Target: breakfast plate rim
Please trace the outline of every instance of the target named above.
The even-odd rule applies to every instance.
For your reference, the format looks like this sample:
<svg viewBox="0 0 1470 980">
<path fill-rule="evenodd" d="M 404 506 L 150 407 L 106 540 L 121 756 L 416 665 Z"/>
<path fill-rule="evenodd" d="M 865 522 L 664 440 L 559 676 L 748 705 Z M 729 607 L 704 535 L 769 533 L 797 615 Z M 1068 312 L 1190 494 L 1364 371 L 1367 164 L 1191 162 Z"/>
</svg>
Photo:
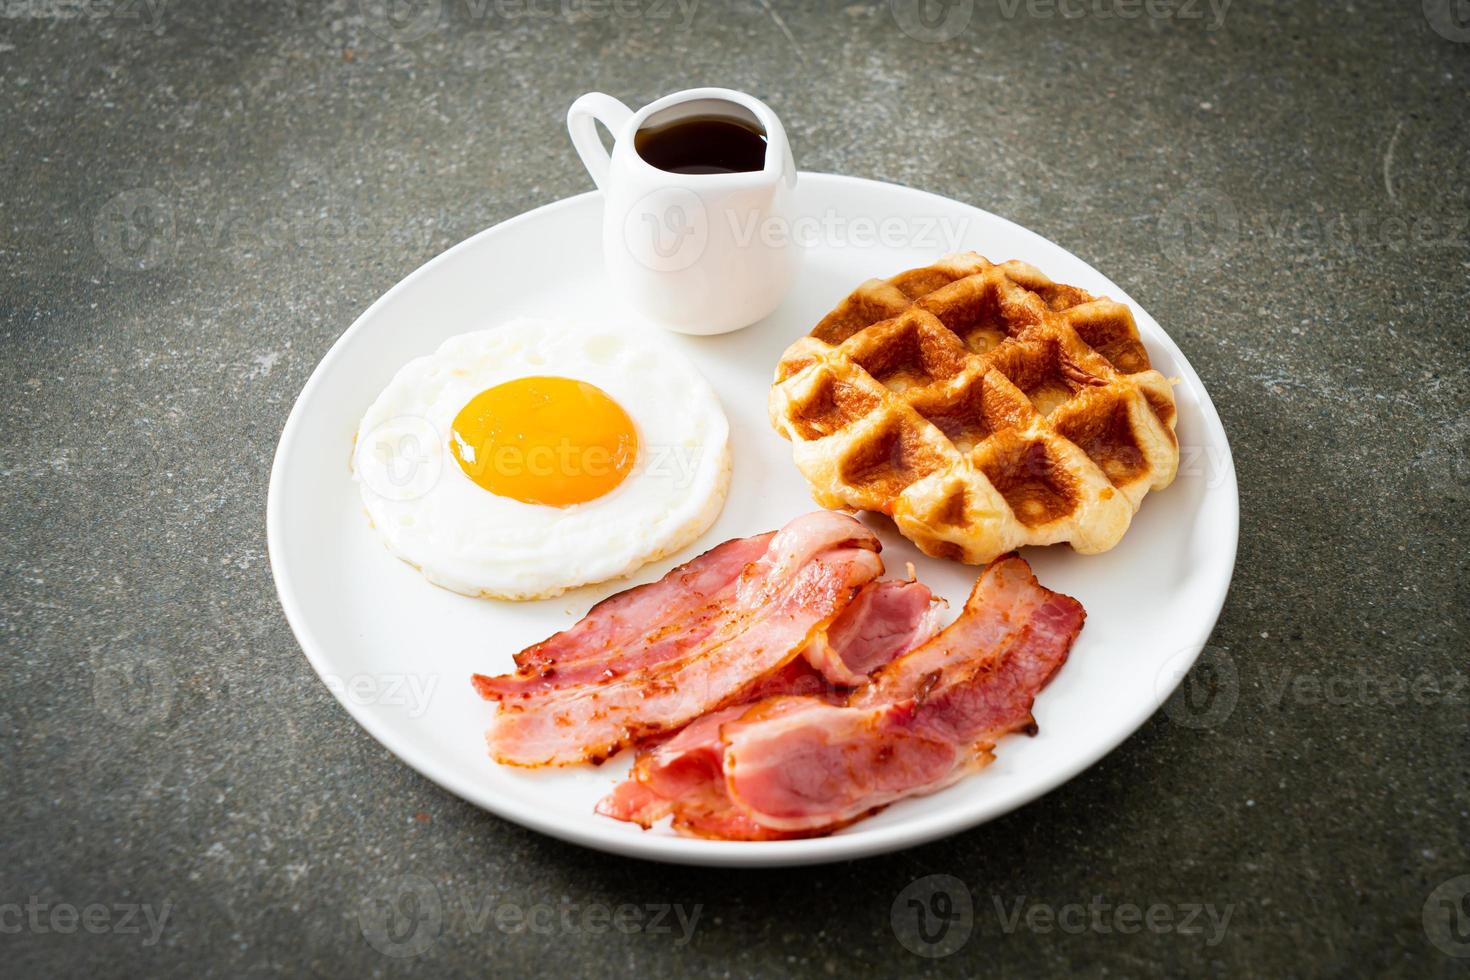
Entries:
<svg viewBox="0 0 1470 980">
<path fill-rule="evenodd" d="M 1203 442 L 1221 447 L 1219 492 L 1228 494 L 1228 522 L 1217 535 L 1228 542 L 1229 557 L 1190 639 L 1181 645 L 1182 655 L 1172 682 L 1155 686 L 1152 699 L 1140 699 L 1126 721 L 1046 774 L 1024 799 L 999 809 L 979 803 L 860 832 L 790 841 L 758 842 L 713 841 L 656 834 L 627 834 L 622 827 L 601 828 L 595 820 L 548 811 L 521 800 L 500 797 L 427 752 L 396 737 L 386 717 L 347 695 L 340 685 L 326 684 L 338 701 L 372 737 L 410 767 L 449 792 L 503 818 L 560 839 L 607 852 L 663 862 L 712 866 L 771 867 L 816 864 L 867 857 L 924 843 L 968 829 L 1035 801 L 1090 767 L 1135 733 L 1165 702 L 1203 649 L 1218 619 L 1232 581 L 1238 549 L 1239 521 L 1238 485 L 1228 440 L 1210 395 L 1194 369 L 1172 338 L 1123 290 L 1087 262 L 1056 243 L 998 215 L 957 200 L 897 183 L 803 170 L 800 182 L 847 183 L 856 191 L 873 187 L 900 190 L 944 207 L 970 210 L 1025 238 L 1034 238 L 1084 264 L 1112 291 L 1108 295 L 1147 317 L 1156 329 L 1149 338 L 1167 348 L 1180 372 L 1199 394 L 1198 407 L 1205 432 Z M 540 206 L 484 229 L 425 262 L 372 303 L 332 345 L 315 368 L 292 406 L 273 458 L 267 501 L 267 540 L 270 564 L 279 600 L 298 644 L 324 684 L 332 671 L 327 650 L 310 625 L 305 597 L 284 557 L 286 499 L 283 489 L 292 451 L 314 396 L 359 331 L 401 292 L 489 237 L 503 235 L 552 213 L 593 204 L 601 192 L 589 191 Z"/>
</svg>

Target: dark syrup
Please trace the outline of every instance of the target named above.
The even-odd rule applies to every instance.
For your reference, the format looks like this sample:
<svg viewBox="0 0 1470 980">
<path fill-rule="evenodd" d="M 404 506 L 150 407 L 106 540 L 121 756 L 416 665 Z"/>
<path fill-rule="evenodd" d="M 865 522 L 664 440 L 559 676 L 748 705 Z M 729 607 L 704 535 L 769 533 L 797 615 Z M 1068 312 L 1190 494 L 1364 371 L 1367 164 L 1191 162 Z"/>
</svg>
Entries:
<svg viewBox="0 0 1470 980">
<path fill-rule="evenodd" d="M 765 135 L 755 124 L 726 116 L 705 115 L 688 117 L 660 126 L 646 126 L 635 133 L 635 147 L 639 155 L 652 166 L 667 172 L 682 174 L 716 174 L 758 171 L 764 168 L 767 141 Z"/>
</svg>

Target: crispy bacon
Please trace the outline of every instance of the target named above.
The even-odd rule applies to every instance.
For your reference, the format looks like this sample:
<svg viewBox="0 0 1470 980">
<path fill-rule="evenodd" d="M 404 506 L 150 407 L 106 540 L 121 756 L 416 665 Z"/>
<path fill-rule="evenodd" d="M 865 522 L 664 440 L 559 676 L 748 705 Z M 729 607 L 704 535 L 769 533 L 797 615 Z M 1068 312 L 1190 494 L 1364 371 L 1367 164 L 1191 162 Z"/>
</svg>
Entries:
<svg viewBox="0 0 1470 980">
<path fill-rule="evenodd" d="M 751 690 L 735 705 L 698 718 L 671 738 L 641 751 L 634 765 L 634 774 L 597 805 L 597 812 L 647 827 L 672 813 L 677 799 L 676 827 L 686 834 L 727 839 L 782 839 L 793 835 L 761 827 L 730 804 L 724 788 L 722 726 L 745 715 L 756 703 L 768 699 L 819 700 L 836 705 L 847 703 L 848 690 L 812 666 L 813 651 L 824 637 L 818 636 L 804 649 L 804 654 Z M 825 648 L 841 665 L 862 658 L 870 671 L 934 634 L 934 612 L 944 601 L 931 597 L 928 589 L 911 582 L 878 582 L 867 585 L 825 632 L 826 640 L 836 645 Z M 859 621 L 884 624 L 870 640 L 855 625 Z M 880 601 L 871 598 L 875 590 L 885 593 Z M 868 682 L 865 674 L 856 678 L 859 683 Z M 876 600 L 884 604 L 882 609 L 872 605 Z"/>
<path fill-rule="evenodd" d="M 551 691 L 606 680 L 630 671 L 674 659 L 711 634 L 720 625 L 722 609 L 733 599 L 743 567 L 764 554 L 775 531 L 753 537 L 728 541 L 668 573 L 662 580 L 614 595 L 597 604 L 578 624 L 516 654 L 517 671 L 496 677 L 477 675 L 472 679 L 481 696 L 513 707 Z M 916 581 L 888 581 L 866 585 L 831 624 L 816 633 L 802 654 L 832 685 L 857 686 L 866 683 L 869 672 L 928 639 L 938 628 L 938 613 L 944 603 Z"/>
<path fill-rule="evenodd" d="M 902 796 L 947 785 L 958 777 L 957 762 L 964 748 L 961 744 L 927 734 L 918 722 L 922 715 L 916 699 L 869 708 L 824 705 L 793 698 L 768 701 L 721 728 L 725 746 L 721 757 L 724 792 L 732 807 L 761 828 L 789 834 L 826 833 Z"/>
<path fill-rule="evenodd" d="M 726 722 L 735 721 L 751 707 L 748 703 L 716 711 L 693 722 L 667 742 L 640 753 L 632 774 L 597 805 L 596 812 L 647 827 L 673 813 L 679 829 L 693 835 L 740 839 L 767 839 L 760 826 L 732 806 L 724 790 L 722 767 L 724 744 L 719 731 Z"/>
<path fill-rule="evenodd" d="M 959 618 L 930 641 L 878 671 L 871 682 L 840 705 L 809 697 L 778 697 L 702 719 L 679 736 L 636 760 L 630 779 L 599 804 L 598 812 L 646 826 L 671 813 L 680 832 L 727 839 L 769 839 L 827 833 L 895 800 L 938 790 L 989 761 L 991 748 L 1005 733 L 1035 730 L 1030 705 L 1064 661 L 1086 615 L 1077 601 L 1039 586 L 1022 559 L 1009 555 L 992 563 L 980 577 Z"/>
<path fill-rule="evenodd" d="M 1036 731 L 1031 709 L 1035 697 L 1063 663 L 1084 618 L 1082 607 L 1066 596 L 1053 596 L 1034 609 L 1025 628 L 1008 634 L 1006 649 L 972 664 L 949 662 L 935 679 L 906 700 L 863 707 L 836 707 L 804 701 L 766 724 L 752 712 L 721 729 L 727 745 L 723 758 L 727 794 L 736 807 L 762 827 L 787 832 L 823 832 L 903 797 L 935 791 L 988 762 L 997 740 L 1008 733 Z"/>
<path fill-rule="evenodd" d="M 771 538 L 763 554 L 740 572 L 731 595 L 709 614 L 714 622 L 700 621 L 701 635 L 671 656 L 569 686 L 538 692 L 535 697 L 504 699 L 486 738 L 492 755 L 503 763 L 532 766 L 601 761 L 624 746 L 676 730 L 703 714 L 753 697 L 765 680 L 786 668 L 818 631 L 826 629 L 849 602 L 856 591 L 883 572 L 877 537 L 852 518 L 829 512 L 818 512 L 796 519 Z M 475 685 L 487 698 L 503 698 L 505 693 L 495 679 L 475 676 Z M 578 656 L 571 644 L 561 643 L 559 657 Z M 598 634 L 583 630 L 584 639 Z"/>
<path fill-rule="evenodd" d="M 1029 627 L 1035 609 L 1059 595 L 1040 586 L 1025 561 L 1013 554 L 1000 557 L 986 567 L 974 585 L 960 616 L 929 643 L 877 671 L 866 689 L 855 694 L 853 700 L 855 706 L 889 703 L 916 696 L 931 675 L 953 665 L 969 665 L 998 656 L 1019 632 Z"/>
<path fill-rule="evenodd" d="M 804 657 L 833 684 L 856 687 L 867 683 L 872 671 L 925 642 L 937 632 L 943 600 L 934 597 L 928 587 L 916 581 L 874 582 L 863 589 L 828 628 L 814 637 L 803 652 Z"/>
<path fill-rule="evenodd" d="M 621 592 L 596 604 L 578 624 L 516 654 L 517 672 L 496 677 L 475 675 L 476 688 L 484 698 L 505 701 L 526 700 L 553 690 L 606 679 L 678 657 L 719 627 L 721 612 L 733 598 L 743 569 L 764 555 L 775 532 L 728 541 L 667 573 L 661 580 Z"/>
<path fill-rule="evenodd" d="M 781 668 L 796 656 L 812 632 L 842 609 L 855 589 L 881 572 L 881 563 L 874 552 L 850 547 L 817 558 L 797 571 L 787 591 L 746 611 L 683 657 L 611 679 L 602 684 L 585 685 L 554 692 L 523 709 L 499 711 L 487 737 L 491 753 L 498 761 L 520 765 L 562 765 L 601 760 L 636 741 L 678 728 L 705 713 L 730 703 L 763 675 Z"/>
</svg>

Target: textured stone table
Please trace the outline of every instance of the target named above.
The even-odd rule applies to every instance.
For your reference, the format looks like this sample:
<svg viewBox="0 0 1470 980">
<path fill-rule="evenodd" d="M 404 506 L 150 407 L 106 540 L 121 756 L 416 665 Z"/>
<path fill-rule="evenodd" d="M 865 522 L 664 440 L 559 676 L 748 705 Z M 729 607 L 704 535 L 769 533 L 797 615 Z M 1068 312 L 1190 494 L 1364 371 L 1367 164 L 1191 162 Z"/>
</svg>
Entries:
<svg viewBox="0 0 1470 980">
<path fill-rule="evenodd" d="M 343 974 L 891 975 L 924 969 L 948 975 L 1463 975 L 1470 930 L 1467 511 L 1470 427 L 1470 31 L 1447 2 L 1315 3 L 956 0 L 944 5 L 691 0 L 441 0 L 385 20 L 380 1 L 334 4 L 8 1 L 0 9 L 0 318 L 3 322 L 0 634 L 7 677 L 0 696 L 0 970 L 9 976 Z M 765 97 L 786 122 L 804 167 L 902 182 L 975 203 L 1037 230 L 1110 274 L 1169 329 L 1208 384 L 1233 442 L 1243 504 L 1239 562 L 1230 598 L 1190 691 L 1092 770 L 1012 815 L 949 840 L 856 864 L 774 873 L 685 870 L 615 859 L 538 836 L 461 803 L 400 764 L 352 722 L 310 670 L 278 609 L 265 552 L 264 514 L 269 458 L 292 401 L 328 345 L 369 302 L 429 257 L 486 226 L 588 187 L 562 130 L 565 106 L 593 87 L 637 103 L 697 82 L 730 85 Z M 429 883 L 413 919 L 408 903 L 378 931 L 359 911 L 402 881 Z M 962 918 L 919 922 L 908 901 Z"/>
</svg>

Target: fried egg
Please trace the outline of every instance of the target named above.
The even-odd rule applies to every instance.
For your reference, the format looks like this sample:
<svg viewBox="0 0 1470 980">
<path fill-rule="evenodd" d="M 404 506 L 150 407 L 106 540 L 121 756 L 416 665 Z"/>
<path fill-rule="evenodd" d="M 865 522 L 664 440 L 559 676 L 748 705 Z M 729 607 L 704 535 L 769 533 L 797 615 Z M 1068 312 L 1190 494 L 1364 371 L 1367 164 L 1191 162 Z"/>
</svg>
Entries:
<svg viewBox="0 0 1470 980">
<path fill-rule="evenodd" d="M 729 487 L 729 424 L 711 387 L 686 358 L 648 334 L 560 321 L 517 319 L 489 330 L 456 336 L 400 370 L 362 417 L 352 467 L 369 519 L 391 552 L 419 569 L 430 582 L 466 595 L 511 599 L 546 598 L 574 587 L 627 575 L 644 564 L 680 550 L 704 532 L 719 514 Z"/>
</svg>

